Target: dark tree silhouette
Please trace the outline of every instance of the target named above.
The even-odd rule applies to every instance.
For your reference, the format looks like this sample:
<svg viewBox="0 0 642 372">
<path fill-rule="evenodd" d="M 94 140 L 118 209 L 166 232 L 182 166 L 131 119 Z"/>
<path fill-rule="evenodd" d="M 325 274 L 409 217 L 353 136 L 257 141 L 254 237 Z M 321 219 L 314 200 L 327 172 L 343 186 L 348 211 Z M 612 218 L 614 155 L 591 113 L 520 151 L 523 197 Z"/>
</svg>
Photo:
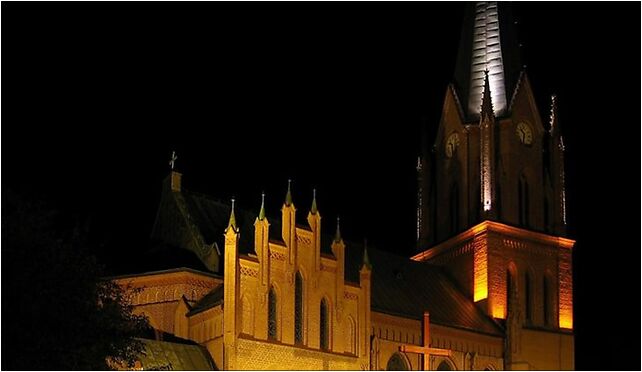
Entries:
<svg viewBox="0 0 642 372">
<path fill-rule="evenodd" d="M 134 338 L 148 327 L 145 317 L 134 315 L 123 290 L 112 282 L 102 279 L 102 268 L 97 263 L 91 251 L 87 231 L 79 222 L 42 202 L 28 200 L 4 188 L 2 194 L 2 369 L 92 370 L 99 369 L 109 369 L 117 364 L 131 367 L 137 356 L 143 349 L 142 343 Z"/>
</svg>

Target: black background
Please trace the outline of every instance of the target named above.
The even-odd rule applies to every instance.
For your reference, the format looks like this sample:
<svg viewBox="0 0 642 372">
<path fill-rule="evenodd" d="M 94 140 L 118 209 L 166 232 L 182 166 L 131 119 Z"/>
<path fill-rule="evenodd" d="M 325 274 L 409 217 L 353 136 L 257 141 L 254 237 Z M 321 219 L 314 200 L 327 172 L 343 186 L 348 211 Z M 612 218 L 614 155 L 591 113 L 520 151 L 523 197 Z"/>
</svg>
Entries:
<svg viewBox="0 0 642 372">
<path fill-rule="evenodd" d="M 421 125 L 436 128 L 447 85 L 452 79 L 465 3 L 350 4 L 346 3 L 266 4 L 237 3 L 157 4 L 113 3 L 72 4 L 2 3 L 2 9 L 2 185 L 32 198 L 43 198 L 72 213 L 91 217 L 93 231 L 108 241 L 97 254 L 115 272 L 126 271 L 146 247 L 170 153 L 175 148 L 186 188 L 226 199 L 234 195 L 242 208 L 258 209 L 262 189 L 267 193 L 268 214 L 277 216 L 289 177 L 293 179 L 294 201 L 301 213 L 308 213 L 313 186 L 317 188 L 319 208 L 328 229 L 333 229 L 335 215 L 341 214 L 343 235 L 359 240 L 367 236 L 371 244 L 406 255 L 414 248 L 415 167 Z M 557 93 L 566 154 L 569 235 L 578 241 L 574 251 L 576 358 L 577 369 L 639 369 L 640 331 L 640 176 L 640 4 L 562 3 L 515 3 L 513 10 L 528 72 L 543 116 L 547 117 L 550 94 Z"/>
</svg>

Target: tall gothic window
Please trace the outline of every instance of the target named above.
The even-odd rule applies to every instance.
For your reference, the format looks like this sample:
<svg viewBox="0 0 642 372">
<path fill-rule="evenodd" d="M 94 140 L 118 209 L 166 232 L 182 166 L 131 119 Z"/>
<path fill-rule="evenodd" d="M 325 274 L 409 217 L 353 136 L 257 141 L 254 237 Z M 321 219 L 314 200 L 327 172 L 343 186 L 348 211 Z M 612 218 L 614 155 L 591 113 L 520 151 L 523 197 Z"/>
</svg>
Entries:
<svg viewBox="0 0 642 372">
<path fill-rule="evenodd" d="M 272 340 L 277 340 L 277 327 L 278 323 L 277 316 L 277 296 L 274 288 L 272 287 L 269 292 L 268 297 L 268 338 Z"/>
<path fill-rule="evenodd" d="M 532 292 L 531 287 L 532 285 L 531 280 L 531 276 L 528 271 L 525 274 L 525 318 L 528 322 L 532 320 L 532 298 L 531 300 Z"/>
<path fill-rule="evenodd" d="M 345 352 L 349 353 L 355 356 L 357 352 L 356 347 L 356 326 L 355 322 L 351 316 L 348 316 L 346 319 L 345 338 Z M 374 335 L 374 329 L 372 333 Z"/>
<path fill-rule="evenodd" d="M 519 179 L 518 196 L 518 201 L 519 223 L 521 226 L 528 227 L 529 225 L 529 195 L 528 184 L 525 176 L 523 175 Z"/>
<path fill-rule="evenodd" d="M 295 344 L 303 344 L 303 282 L 301 274 L 297 272 L 295 280 Z"/>
<path fill-rule="evenodd" d="M 547 276 L 544 276 L 543 285 L 543 312 L 544 324 L 549 326 L 550 322 L 550 305 L 551 307 L 550 300 L 550 287 L 549 289 L 550 282 Z"/>
<path fill-rule="evenodd" d="M 508 317 L 513 311 L 513 306 L 515 306 L 516 297 L 517 275 L 517 271 L 513 263 L 511 263 L 508 268 L 507 273 L 506 281 L 507 297 L 507 309 L 506 313 Z"/>
<path fill-rule="evenodd" d="M 458 188 L 456 183 L 451 187 L 450 200 L 450 218 L 451 216 L 450 225 L 451 233 L 457 233 L 459 229 L 459 193 Z"/>
<path fill-rule="evenodd" d="M 552 231 L 551 227 L 549 226 L 550 224 L 550 217 L 549 204 L 548 197 L 545 197 L 544 202 L 544 227 L 545 231 L 549 232 Z"/>
<path fill-rule="evenodd" d="M 321 300 L 320 309 L 320 348 L 323 350 L 329 350 L 329 309 L 325 298 Z"/>
</svg>

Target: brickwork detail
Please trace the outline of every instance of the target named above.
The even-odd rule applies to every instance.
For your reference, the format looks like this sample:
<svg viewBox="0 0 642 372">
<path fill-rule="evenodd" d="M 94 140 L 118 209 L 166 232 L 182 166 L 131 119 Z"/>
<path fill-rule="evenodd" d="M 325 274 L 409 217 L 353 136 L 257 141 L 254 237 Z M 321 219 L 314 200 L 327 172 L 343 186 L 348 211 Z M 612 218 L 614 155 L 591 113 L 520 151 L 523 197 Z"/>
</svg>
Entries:
<svg viewBox="0 0 642 372">
<path fill-rule="evenodd" d="M 240 270 L 241 274 L 242 275 L 251 277 L 255 278 L 258 277 L 258 271 L 253 269 L 241 266 Z"/>
<path fill-rule="evenodd" d="M 292 346 L 246 339 L 238 339 L 237 344 L 237 353 L 238 359 L 237 368 L 243 370 L 319 370 L 360 370 L 359 358 L 347 356 L 334 353 L 328 353 L 305 348 L 300 348 Z"/>
</svg>

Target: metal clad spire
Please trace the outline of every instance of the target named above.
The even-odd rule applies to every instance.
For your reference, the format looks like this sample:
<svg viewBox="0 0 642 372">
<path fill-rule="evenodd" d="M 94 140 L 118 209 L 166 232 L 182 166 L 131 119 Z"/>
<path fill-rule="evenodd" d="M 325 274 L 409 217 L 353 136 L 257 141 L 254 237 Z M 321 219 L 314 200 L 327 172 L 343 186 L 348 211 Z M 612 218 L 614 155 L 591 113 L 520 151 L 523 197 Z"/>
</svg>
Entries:
<svg viewBox="0 0 642 372">
<path fill-rule="evenodd" d="M 470 88 L 468 100 L 468 114 L 474 116 L 478 114 L 484 92 L 485 76 L 485 71 L 488 71 L 491 96 L 495 106 L 496 113 L 500 115 L 506 110 L 507 106 L 505 76 L 500 35 L 498 7 L 496 2 L 480 2 L 476 4 L 473 35 L 470 80 Z"/>
<path fill-rule="evenodd" d="M 265 205 L 264 207 L 265 201 L 265 194 L 266 193 L 262 192 L 261 197 L 261 205 L 259 214 L 258 219 L 261 220 L 265 219 Z"/>
<path fill-rule="evenodd" d="M 292 202 L 291 187 L 291 179 L 288 179 L 288 187 L 285 200 L 285 204 L 288 206 L 292 204 L 293 200 Z"/>
</svg>

